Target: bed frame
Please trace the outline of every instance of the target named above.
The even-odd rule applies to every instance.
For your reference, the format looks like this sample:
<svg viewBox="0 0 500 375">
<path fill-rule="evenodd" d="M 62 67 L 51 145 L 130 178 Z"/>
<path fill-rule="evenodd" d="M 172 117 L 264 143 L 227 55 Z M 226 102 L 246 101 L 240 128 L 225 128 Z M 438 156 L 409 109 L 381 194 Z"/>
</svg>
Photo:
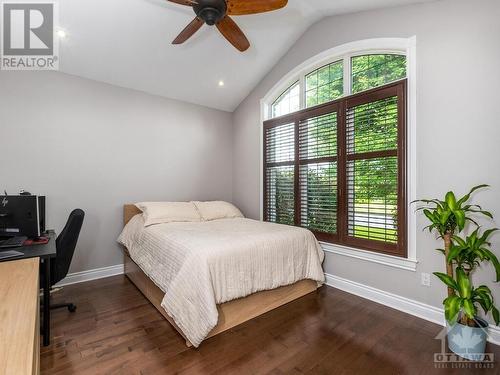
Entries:
<svg viewBox="0 0 500 375">
<path fill-rule="evenodd" d="M 207 339 L 249 320 L 310 293 L 316 290 L 318 286 L 316 282 L 312 280 L 303 280 L 294 284 L 271 290 L 259 292 L 246 297 L 224 303 L 217 306 L 219 314 L 219 321 L 207 337 Z M 124 247 L 124 254 L 125 274 L 131 281 L 169 322 L 179 333 L 185 340 L 188 347 L 193 346 L 186 338 L 182 332 L 172 319 L 161 306 L 161 302 L 164 296 L 163 292 L 139 267 L 130 257 L 127 249 Z M 124 207 L 124 226 L 128 223 L 130 219 L 141 212 L 135 205 L 126 204 Z"/>
</svg>

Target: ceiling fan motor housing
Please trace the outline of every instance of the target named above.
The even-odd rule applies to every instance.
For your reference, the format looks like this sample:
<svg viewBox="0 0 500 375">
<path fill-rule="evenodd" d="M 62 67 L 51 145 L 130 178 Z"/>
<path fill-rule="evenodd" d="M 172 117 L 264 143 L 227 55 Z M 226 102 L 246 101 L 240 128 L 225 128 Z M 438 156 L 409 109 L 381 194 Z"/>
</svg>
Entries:
<svg viewBox="0 0 500 375">
<path fill-rule="evenodd" d="M 227 11 L 227 6 L 225 0 L 198 0 L 197 4 L 192 6 L 197 16 L 203 20 L 204 20 L 207 25 L 213 25 L 222 19 L 225 15 Z"/>
</svg>

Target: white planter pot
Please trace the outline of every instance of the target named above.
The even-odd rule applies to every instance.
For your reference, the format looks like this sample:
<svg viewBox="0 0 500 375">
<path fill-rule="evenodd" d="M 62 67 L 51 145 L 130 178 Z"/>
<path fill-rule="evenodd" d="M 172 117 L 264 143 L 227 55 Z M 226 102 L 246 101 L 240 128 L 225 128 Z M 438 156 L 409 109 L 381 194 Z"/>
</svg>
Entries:
<svg viewBox="0 0 500 375">
<path fill-rule="evenodd" d="M 488 333 L 488 323 L 480 318 L 476 317 L 475 320 L 481 327 L 471 327 L 463 325 L 457 322 L 456 324 L 452 325 L 447 324 L 447 330 L 448 346 L 451 351 L 463 358 L 473 361 L 481 361 L 484 359 L 485 349 Z"/>
</svg>

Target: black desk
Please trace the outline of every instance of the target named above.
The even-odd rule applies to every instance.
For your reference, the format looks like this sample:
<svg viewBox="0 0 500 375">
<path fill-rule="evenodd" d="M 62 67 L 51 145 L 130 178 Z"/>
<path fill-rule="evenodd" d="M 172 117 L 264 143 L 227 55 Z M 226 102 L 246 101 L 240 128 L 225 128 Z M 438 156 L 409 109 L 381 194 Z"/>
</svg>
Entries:
<svg viewBox="0 0 500 375">
<path fill-rule="evenodd" d="M 22 256 L 0 260 L 0 262 L 12 261 L 22 259 L 39 257 L 43 269 L 44 279 L 42 280 L 43 296 L 43 345 L 47 347 L 50 343 L 50 277 L 51 279 L 50 270 L 50 265 L 51 259 L 56 257 L 56 235 L 54 231 L 49 231 L 45 235 L 50 238 L 48 244 L 42 244 L 5 249 L 3 250 L 14 250 L 23 253 L 23 256 Z"/>
</svg>

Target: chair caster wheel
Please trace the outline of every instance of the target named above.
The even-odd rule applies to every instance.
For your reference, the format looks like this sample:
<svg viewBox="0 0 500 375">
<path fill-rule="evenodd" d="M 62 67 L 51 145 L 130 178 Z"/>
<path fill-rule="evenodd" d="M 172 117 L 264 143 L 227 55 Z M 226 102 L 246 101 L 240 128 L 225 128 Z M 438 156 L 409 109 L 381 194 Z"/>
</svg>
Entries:
<svg viewBox="0 0 500 375">
<path fill-rule="evenodd" d="M 68 308 L 69 312 L 75 312 L 76 310 L 76 306 L 73 304 L 69 305 Z"/>
</svg>

